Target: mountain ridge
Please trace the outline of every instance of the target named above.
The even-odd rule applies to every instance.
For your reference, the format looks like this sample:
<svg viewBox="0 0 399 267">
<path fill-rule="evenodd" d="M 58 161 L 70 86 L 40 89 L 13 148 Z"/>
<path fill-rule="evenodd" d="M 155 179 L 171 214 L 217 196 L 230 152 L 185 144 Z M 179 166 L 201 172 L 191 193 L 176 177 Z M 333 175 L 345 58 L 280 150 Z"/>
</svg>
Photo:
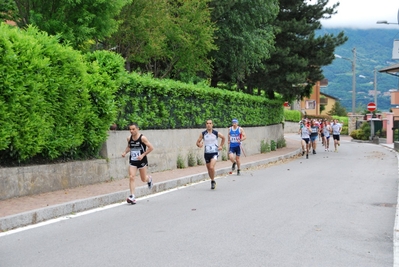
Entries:
<svg viewBox="0 0 399 267">
<path fill-rule="evenodd" d="M 374 71 L 376 71 L 377 111 L 389 111 L 391 107 L 389 90 L 398 89 L 398 85 L 399 78 L 385 73 L 379 73 L 378 70 L 399 63 L 399 60 L 392 59 L 392 51 L 395 38 L 399 39 L 399 29 L 362 29 L 340 28 L 323 28 L 317 32 L 318 35 L 331 34 L 337 35 L 342 30 L 349 39 L 346 43 L 336 48 L 335 53 L 342 58 L 337 57 L 330 65 L 322 67 L 323 73 L 328 82 L 328 86 L 321 89 L 321 92 L 338 98 L 341 104 L 348 111 L 352 111 L 352 67 L 354 56 L 352 50 L 356 47 L 356 112 L 364 112 L 369 102 L 374 102 Z"/>
</svg>

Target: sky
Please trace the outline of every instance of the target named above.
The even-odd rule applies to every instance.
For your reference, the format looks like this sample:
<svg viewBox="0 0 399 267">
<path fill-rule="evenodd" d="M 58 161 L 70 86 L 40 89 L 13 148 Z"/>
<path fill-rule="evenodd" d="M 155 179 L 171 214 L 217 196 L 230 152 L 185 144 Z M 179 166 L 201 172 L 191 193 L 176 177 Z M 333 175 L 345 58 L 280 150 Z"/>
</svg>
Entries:
<svg viewBox="0 0 399 267">
<path fill-rule="evenodd" d="M 332 18 L 327 20 L 321 20 L 323 27 L 328 28 L 337 28 L 341 27 L 346 28 L 352 28 L 365 29 L 372 28 L 395 29 L 399 29 L 398 18 L 399 0 L 329 0 L 328 6 L 338 2 L 340 3 L 339 7 L 336 9 L 338 13 L 332 16 Z M 395 24 L 377 24 L 376 21 L 386 21 L 390 23 L 397 23 Z M 310 4 L 316 0 L 309 0 Z"/>
</svg>

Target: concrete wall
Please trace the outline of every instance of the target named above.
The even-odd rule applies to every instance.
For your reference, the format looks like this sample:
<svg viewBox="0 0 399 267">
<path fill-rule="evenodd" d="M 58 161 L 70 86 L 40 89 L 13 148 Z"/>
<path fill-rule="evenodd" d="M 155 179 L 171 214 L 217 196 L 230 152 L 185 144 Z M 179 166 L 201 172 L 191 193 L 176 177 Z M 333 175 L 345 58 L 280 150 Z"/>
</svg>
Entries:
<svg viewBox="0 0 399 267">
<path fill-rule="evenodd" d="M 292 122 L 286 121 L 284 124 L 284 133 L 298 133 L 300 125 L 298 120 L 298 122 Z"/>
<path fill-rule="evenodd" d="M 108 140 L 103 146 L 101 154 L 105 159 L 73 162 L 60 164 L 42 165 L 24 167 L 4 168 L 0 168 L 0 200 L 23 196 L 31 195 L 65 189 L 112 180 L 122 179 L 128 177 L 128 157 L 122 158 L 121 154 L 127 146 L 127 137 L 130 135 L 129 131 L 110 131 Z M 187 167 L 187 158 L 190 153 L 203 160 L 203 149 L 197 148 L 195 144 L 201 132 L 205 129 L 158 130 L 144 130 L 140 132 L 145 135 L 154 146 L 154 151 L 148 155 L 150 172 L 157 172 L 172 169 L 176 169 L 177 159 L 180 155 L 185 161 Z M 262 127 L 249 127 L 244 129 L 247 135 L 247 140 L 243 142 L 243 146 L 247 155 L 251 155 L 260 153 L 261 141 L 277 140 L 283 138 L 284 132 L 282 124 Z M 227 128 L 217 130 L 227 137 Z M 222 160 L 221 156 L 218 160 Z"/>
</svg>

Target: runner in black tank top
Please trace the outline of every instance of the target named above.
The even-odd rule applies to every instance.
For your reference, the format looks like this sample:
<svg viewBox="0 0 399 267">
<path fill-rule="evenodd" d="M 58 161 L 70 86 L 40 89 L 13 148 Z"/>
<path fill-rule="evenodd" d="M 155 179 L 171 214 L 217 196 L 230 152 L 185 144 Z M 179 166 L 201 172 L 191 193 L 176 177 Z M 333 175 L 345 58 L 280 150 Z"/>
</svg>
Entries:
<svg viewBox="0 0 399 267">
<path fill-rule="evenodd" d="M 134 124 L 129 125 L 129 130 L 131 134 L 127 139 L 127 146 L 125 150 L 122 154 L 122 157 L 125 157 L 128 152 L 130 152 L 129 161 L 129 181 L 130 195 L 127 199 L 127 202 L 131 204 L 135 204 L 136 200 L 134 195 L 135 189 L 135 178 L 137 170 L 139 170 L 141 180 L 147 183 L 149 189 L 151 189 L 153 184 L 151 176 L 147 175 L 147 169 L 148 163 L 147 156 L 153 149 L 152 145 L 145 136 L 139 133 L 139 128 L 137 124 L 133 123 Z"/>
<path fill-rule="evenodd" d="M 141 139 L 143 135 L 141 133 L 139 137 L 137 140 L 134 140 L 132 135 L 131 135 L 129 143 L 130 149 L 130 153 L 129 162 L 131 166 L 134 166 L 140 169 L 141 168 L 148 165 L 148 162 L 146 154 L 141 160 L 136 159 L 141 155 L 143 155 L 146 150 L 147 147 L 145 143 L 143 143 Z"/>
</svg>

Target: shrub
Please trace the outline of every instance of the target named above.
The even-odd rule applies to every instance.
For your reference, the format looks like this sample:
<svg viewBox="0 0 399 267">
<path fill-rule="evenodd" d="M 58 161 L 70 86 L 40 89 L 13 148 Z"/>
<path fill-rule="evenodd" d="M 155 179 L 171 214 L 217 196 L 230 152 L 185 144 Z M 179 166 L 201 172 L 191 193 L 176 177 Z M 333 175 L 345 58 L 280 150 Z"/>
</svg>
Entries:
<svg viewBox="0 0 399 267">
<path fill-rule="evenodd" d="M 302 115 L 300 111 L 298 110 L 288 110 L 284 109 L 284 120 L 287 121 L 292 121 L 297 122 L 301 120 L 302 119 Z"/>
<path fill-rule="evenodd" d="M 204 165 L 204 161 L 203 158 L 197 155 L 197 159 L 196 157 L 197 161 L 197 165 Z"/>
<path fill-rule="evenodd" d="M 222 161 L 227 161 L 228 159 L 228 151 L 226 147 L 223 147 L 222 152 Z"/>
<path fill-rule="evenodd" d="M 371 134 L 371 127 L 369 123 L 367 122 L 363 122 L 361 126 L 362 134 L 360 137 L 361 137 L 361 140 L 368 140 Z"/>
<path fill-rule="evenodd" d="M 342 135 L 348 135 L 348 126 L 343 126 L 341 132 Z"/>
<path fill-rule="evenodd" d="M 190 151 L 187 156 L 187 162 L 189 167 L 192 167 L 196 165 L 197 161 L 197 160 L 193 152 L 191 151 Z"/>
<path fill-rule="evenodd" d="M 286 147 L 286 142 L 284 138 L 281 138 L 277 140 L 277 148 L 281 148 Z"/>
<path fill-rule="evenodd" d="M 26 160 L 38 155 L 53 159 L 65 153 L 74 153 L 84 140 L 85 124 L 90 105 L 88 90 L 86 86 L 87 78 L 86 72 L 87 68 L 80 53 L 69 47 L 60 45 L 56 37 L 51 37 L 31 26 L 25 31 L 0 23 L 0 102 L 6 112 L 0 116 L 2 126 L 7 130 L 1 132 L 0 141 L 0 158 L 7 161 L 11 160 Z"/>
<path fill-rule="evenodd" d="M 46 159 L 92 157 L 96 157 L 102 145 L 106 139 L 109 126 L 116 118 L 115 93 L 122 83 L 127 74 L 124 68 L 124 61 L 121 56 L 107 51 L 98 51 L 84 55 L 68 46 L 59 44 L 58 38 L 39 31 L 34 27 L 29 27 L 25 30 L 17 29 L 0 22 L 0 123 L 2 127 L 0 134 L 0 162 L 8 163 L 32 160 L 34 158 Z"/>
<path fill-rule="evenodd" d="M 350 134 L 350 136 L 354 139 L 359 139 L 359 132 L 362 130 L 358 129 L 355 129 L 357 130 L 353 130 Z"/>
<path fill-rule="evenodd" d="M 177 158 L 177 168 L 180 169 L 186 168 L 185 163 L 182 156 L 179 154 Z"/>
<path fill-rule="evenodd" d="M 364 122 L 363 124 L 362 122 L 361 128 L 356 130 L 353 130 L 350 135 L 353 139 L 362 140 L 368 140 L 371 132 L 371 128 L 368 122 Z"/>
<path fill-rule="evenodd" d="M 270 150 L 272 151 L 276 151 L 277 147 L 276 142 L 273 140 L 271 140 L 270 145 Z"/>
<path fill-rule="evenodd" d="M 268 142 L 269 141 L 266 141 L 262 140 L 261 143 L 261 150 L 260 148 L 261 153 L 266 153 L 272 151 L 270 150 L 270 146 Z"/>
</svg>

